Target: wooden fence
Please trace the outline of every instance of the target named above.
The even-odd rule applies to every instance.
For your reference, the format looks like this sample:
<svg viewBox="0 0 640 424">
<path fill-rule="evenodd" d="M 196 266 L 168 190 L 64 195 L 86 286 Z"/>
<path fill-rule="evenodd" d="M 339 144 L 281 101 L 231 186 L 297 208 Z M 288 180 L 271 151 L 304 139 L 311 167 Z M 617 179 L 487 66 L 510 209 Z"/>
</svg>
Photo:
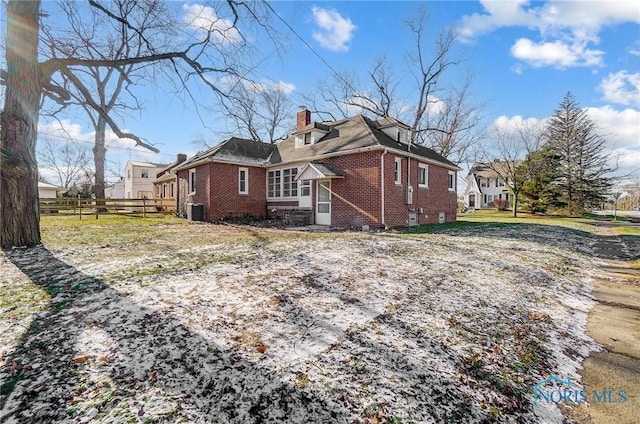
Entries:
<svg viewBox="0 0 640 424">
<path fill-rule="evenodd" d="M 56 214 L 77 215 L 81 220 L 83 215 L 95 215 L 96 219 L 103 214 L 115 214 L 132 215 L 146 217 L 147 214 L 170 213 L 174 213 L 176 209 L 176 199 L 119 199 L 73 198 L 59 197 L 50 199 L 44 198 L 40 199 L 40 214 Z"/>
</svg>

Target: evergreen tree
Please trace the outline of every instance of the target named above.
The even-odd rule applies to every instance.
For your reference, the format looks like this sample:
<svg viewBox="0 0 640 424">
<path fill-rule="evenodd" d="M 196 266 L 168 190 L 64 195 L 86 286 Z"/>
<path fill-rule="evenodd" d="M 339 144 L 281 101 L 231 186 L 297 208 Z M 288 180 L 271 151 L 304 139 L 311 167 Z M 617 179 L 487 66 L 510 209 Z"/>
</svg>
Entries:
<svg viewBox="0 0 640 424">
<path fill-rule="evenodd" d="M 538 212 L 547 212 L 549 209 L 567 206 L 560 201 L 561 194 L 557 184 L 555 183 L 559 166 L 559 156 L 553 152 L 546 144 L 540 149 L 527 155 L 527 156 L 520 166 L 532 170 L 527 181 L 524 182 L 521 192 L 522 194 L 522 205 L 534 214 Z"/>
<path fill-rule="evenodd" d="M 545 136 L 548 148 L 559 158 L 556 183 L 561 195 L 561 201 L 565 203 L 569 214 L 581 214 L 587 207 L 601 203 L 611 185 L 610 179 L 605 176 L 612 171 L 607 164 L 608 157 L 605 153 L 604 139 L 595 132 L 595 123 L 589 119 L 585 110 L 581 109 L 570 91 L 565 96 L 549 122 Z"/>
</svg>

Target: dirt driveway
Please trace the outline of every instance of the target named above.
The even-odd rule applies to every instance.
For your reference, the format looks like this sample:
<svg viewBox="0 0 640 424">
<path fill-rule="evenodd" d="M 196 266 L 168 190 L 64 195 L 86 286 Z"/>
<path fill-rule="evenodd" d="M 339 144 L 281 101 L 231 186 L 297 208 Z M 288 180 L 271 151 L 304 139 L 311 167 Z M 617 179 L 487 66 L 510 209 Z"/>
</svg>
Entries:
<svg viewBox="0 0 640 424">
<path fill-rule="evenodd" d="M 623 389 L 628 400 L 623 403 L 592 402 L 588 407 L 583 405 L 573 410 L 565 411 L 580 423 L 625 424 L 637 423 L 640 409 L 640 270 L 632 261 L 637 258 L 640 250 L 635 239 L 628 239 L 611 234 L 616 223 L 598 223 L 597 231 L 600 235 L 593 248 L 605 260 L 600 278 L 594 280 L 593 295 L 598 304 L 590 311 L 586 333 L 604 347 L 604 351 L 592 353 L 584 362 L 581 374 L 585 389 L 590 393 L 594 390 L 612 389 L 614 394 Z"/>
</svg>

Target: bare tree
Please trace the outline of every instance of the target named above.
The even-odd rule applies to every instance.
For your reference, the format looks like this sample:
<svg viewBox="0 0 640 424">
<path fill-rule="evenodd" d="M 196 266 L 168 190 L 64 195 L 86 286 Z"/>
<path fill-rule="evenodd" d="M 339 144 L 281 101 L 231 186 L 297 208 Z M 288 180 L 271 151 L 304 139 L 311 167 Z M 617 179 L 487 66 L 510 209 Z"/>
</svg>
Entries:
<svg viewBox="0 0 640 424">
<path fill-rule="evenodd" d="M 281 82 L 270 84 L 261 83 L 238 77 L 227 79 L 230 87 L 228 96 L 221 102 L 223 107 L 225 117 L 228 122 L 229 131 L 224 135 L 231 136 L 241 136 L 256 141 L 271 143 L 288 135 L 295 126 L 292 116 L 292 104 L 288 95 L 292 88 Z M 204 145 L 212 145 L 206 138 L 199 137 L 194 143 Z"/>
<path fill-rule="evenodd" d="M 38 157 L 40 164 L 49 168 L 57 175 L 58 184 L 62 187 L 68 188 L 77 183 L 82 176 L 86 174 L 91 159 L 86 149 L 71 141 L 65 142 L 61 146 L 47 139 L 39 150 Z"/>
<path fill-rule="evenodd" d="M 158 5 L 145 4 L 130 0 L 113 1 L 113 14 L 117 19 L 105 17 L 103 11 L 96 8 L 91 9 L 89 14 L 84 14 L 81 22 L 79 7 L 76 2 L 66 2 L 60 3 L 61 10 L 67 18 L 68 27 L 59 28 L 43 24 L 42 33 L 42 42 L 51 57 L 66 57 L 71 50 L 75 57 L 87 59 L 120 59 L 143 54 L 146 49 L 145 40 L 162 37 L 166 22 L 164 15 L 166 11 Z M 141 71 L 147 64 L 126 64 L 118 68 L 95 66 L 69 67 L 75 80 L 71 85 L 67 82 L 69 76 L 63 73 L 61 81 L 70 97 L 68 101 L 57 99 L 57 107 L 52 113 L 58 112 L 60 107 L 75 105 L 85 110 L 95 130 L 95 141 L 93 152 L 95 174 L 94 191 L 97 198 L 104 198 L 106 147 L 105 143 L 107 124 L 105 117 L 96 112 L 91 103 L 100 107 L 106 114 L 113 116 L 115 111 L 129 109 L 139 109 L 139 105 L 130 88 L 134 81 L 144 76 Z M 135 27 L 135 31 L 129 26 L 123 23 L 125 19 Z M 142 146 L 153 151 L 158 150 L 149 145 Z M 123 94 L 128 94 L 126 101 L 121 98 Z"/>
<path fill-rule="evenodd" d="M 425 118 L 427 129 L 417 131 L 415 142 L 425 145 L 457 164 L 475 160 L 479 154 L 480 143 L 484 138 L 484 129 L 480 123 L 482 119 L 481 105 L 470 101 L 470 91 L 473 78 L 469 75 L 459 88 L 452 88 L 445 97 L 435 101 L 427 111 Z"/>
<path fill-rule="evenodd" d="M 539 149 L 543 144 L 545 129 L 542 121 L 517 119 L 513 121 L 497 121 L 489 132 L 489 144 L 483 153 L 484 165 L 493 171 L 504 180 L 513 197 L 513 216 L 517 218 L 518 203 L 520 194 L 525 183 L 536 171 L 536 161 L 523 161 L 526 157 Z"/>
<path fill-rule="evenodd" d="M 344 118 L 358 112 L 373 119 L 393 116 L 408 124 L 411 129 L 411 142 L 428 146 L 447 157 L 455 163 L 465 162 L 472 154 L 482 137 L 480 105 L 471 103 L 471 87 L 473 78 L 467 77 L 458 88 L 446 87 L 442 79 L 449 69 L 461 64 L 462 60 L 454 55 L 455 29 L 447 28 L 437 35 L 431 54 L 426 48 L 425 37 L 428 15 L 421 7 L 416 17 L 408 20 L 407 25 L 414 37 L 415 49 L 407 54 L 407 60 L 403 72 L 411 72 L 414 82 L 408 95 L 400 95 L 400 82 L 407 79 L 393 68 L 386 57 L 378 58 L 362 81 L 355 72 L 340 72 L 329 82 L 320 82 L 314 95 L 305 95 L 306 104 L 317 114 Z"/>
<path fill-rule="evenodd" d="M 194 36 L 190 38 L 171 33 L 176 28 L 166 27 L 168 37 L 148 38 L 128 15 L 121 16 L 112 8 L 114 3 L 100 3 L 90 0 L 88 4 L 91 10 L 98 11 L 105 20 L 128 28 L 133 36 L 140 40 L 145 50 L 128 52 L 124 57 L 99 56 L 92 58 L 78 57 L 75 50 L 66 51 L 64 56 L 53 56 L 43 50 L 44 59 L 39 61 L 38 48 L 41 32 L 41 4 L 40 0 L 26 1 L 10 0 L 7 4 L 6 70 L 2 72 L 2 80 L 6 87 L 5 103 L 0 122 L 0 233 L 0 245 L 4 248 L 15 246 L 33 246 L 40 243 L 37 184 L 38 174 L 36 158 L 37 121 L 44 97 L 63 103 L 71 99 L 71 87 L 81 93 L 88 106 L 96 112 L 118 137 L 133 139 L 137 145 L 153 149 L 151 145 L 138 136 L 121 130 L 112 115 L 87 92 L 79 73 L 91 68 L 112 68 L 118 71 L 130 65 L 165 64 L 162 70 L 188 92 L 192 78 L 209 88 L 215 96 L 224 97 L 226 92 L 216 82 L 223 75 L 238 75 L 239 60 L 244 59 L 243 49 L 247 44 L 239 26 L 241 22 L 248 21 L 264 29 L 268 25 L 259 11 L 263 4 L 228 0 L 224 3 L 227 7 L 230 19 L 222 19 L 220 13 L 210 14 L 206 21 L 200 13 Z M 154 0 L 138 1 L 136 7 L 161 7 L 162 3 Z"/>
</svg>

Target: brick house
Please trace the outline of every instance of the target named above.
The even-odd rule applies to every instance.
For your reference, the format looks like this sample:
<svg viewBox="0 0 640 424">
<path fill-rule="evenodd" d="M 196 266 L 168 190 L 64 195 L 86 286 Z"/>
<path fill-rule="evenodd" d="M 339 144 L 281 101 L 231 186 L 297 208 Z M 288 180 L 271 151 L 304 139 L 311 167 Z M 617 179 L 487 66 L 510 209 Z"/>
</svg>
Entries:
<svg viewBox="0 0 640 424">
<path fill-rule="evenodd" d="M 306 222 L 343 228 L 397 226 L 456 221 L 456 175 L 460 168 L 432 150 L 409 142 L 409 127 L 394 119 L 387 118 L 375 121 L 360 115 L 332 122 L 311 122 L 309 111 L 303 108 L 298 112 L 296 131 L 288 138 L 276 144 L 269 144 L 236 138 L 231 138 L 212 148 L 196 155 L 177 167 L 179 212 L 184 216 L 189 204 L 203 204 L 205 221 L 212 221 L 245 214 L 283 218 L 304 217 Z"/>
<path fill-rule="evenodd" d="M 182 153 L 177 155 L 176 160 L 156 173 L 156 178 L 153 182 L 153 196 L 154 200 L 162 200 L 162 204 L 166 210 L 177 211 L 176 190 L 176 175 L 175 168 L 187 159 L 186 155 Z"/>
</svg>

